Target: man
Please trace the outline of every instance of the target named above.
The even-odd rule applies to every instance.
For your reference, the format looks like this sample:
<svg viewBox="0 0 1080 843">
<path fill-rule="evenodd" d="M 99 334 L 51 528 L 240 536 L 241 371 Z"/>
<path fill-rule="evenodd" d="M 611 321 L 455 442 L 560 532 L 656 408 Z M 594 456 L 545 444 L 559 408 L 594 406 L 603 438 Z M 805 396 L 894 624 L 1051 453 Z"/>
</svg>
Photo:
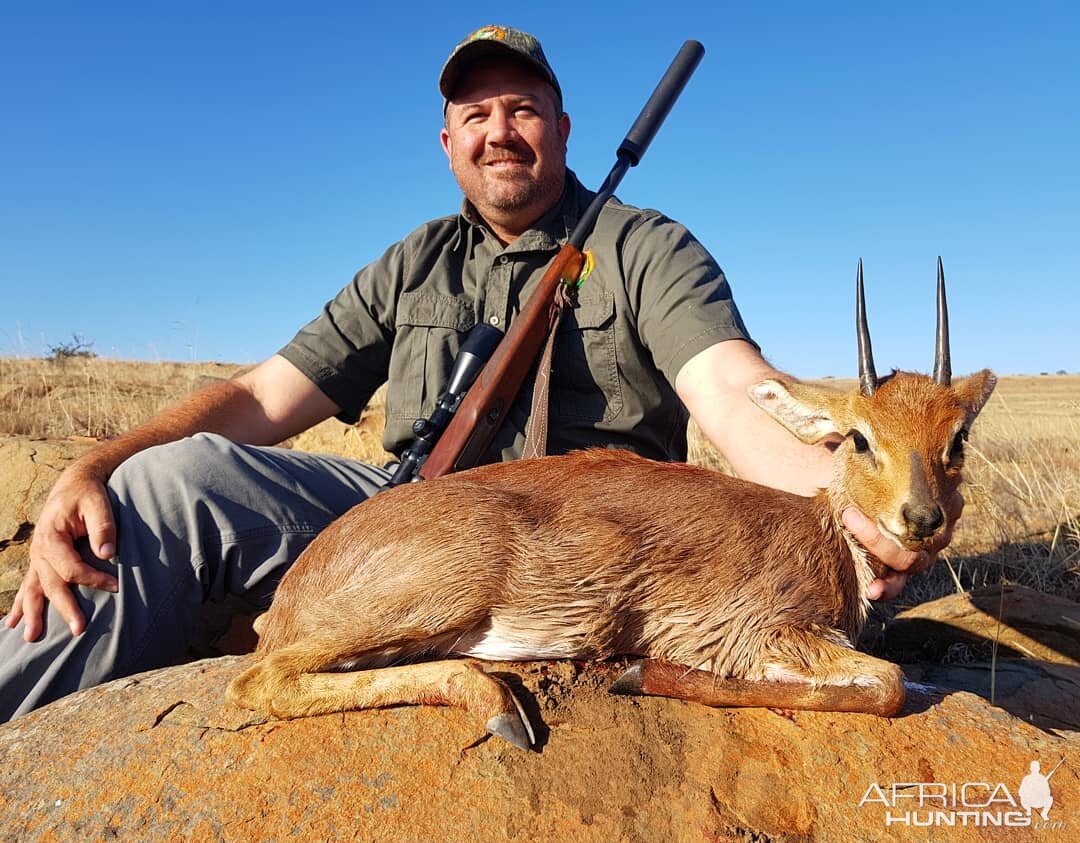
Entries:
<svg viewBox="0 0 1080 843">
<path fill-rule="evenodd" d="M 229 592 L 264 600 L 305 545 L 330 521 L 386 483 L 387 471 L 342 459 L 266 448 L 333 415 L 354 420 L 375 389 L 388 380 L 386 447 L 399 453 L 410 443 L 410 422 L 433 409 L 463 336 L 480 319 L 502 328 L 517 313 L 591 197 L 564 164 L 570 126 L 557 80 L 535 38 L 512 29 L 485 26 L 456 47 L 439 78 L 446 104 L 440 140 L 465 198 L 461 214 L 424 224 L 362 272 L 280 352 L 241 377 L 197 393 L 129 434 L 99 447 L 64 471 L 49 496 L 31 544 L 31 564 L 0 634 L 0 718 L 7 719 L 84 686 L 174 662 L 184 656 L 202 601 Z M 746 396 L 746 385 L 776 374 L 749 339 L 720 269 L 685 228 L 658 214 L 611 202 L 605 208 L 587 245 L 596 263 L 559 337 L 551 391 L 550 453 L 597 445 L 629 448 L 654 459 L 685 459 L 687 411 L 746 479 L 807 494 L 828 483 L 829 451 L 805 446 L 762 415 Z M 873 599 L 898 592 L 906 572 L 928 566 L 932 559 L 901 551 L 852 510 L 845 521 L 858 539 L 898 574 L 870 588 Z M 512 408 L 487 458 L 510 459 L 520 455 L 530 398 L 524 393 Z"/>
</svg>

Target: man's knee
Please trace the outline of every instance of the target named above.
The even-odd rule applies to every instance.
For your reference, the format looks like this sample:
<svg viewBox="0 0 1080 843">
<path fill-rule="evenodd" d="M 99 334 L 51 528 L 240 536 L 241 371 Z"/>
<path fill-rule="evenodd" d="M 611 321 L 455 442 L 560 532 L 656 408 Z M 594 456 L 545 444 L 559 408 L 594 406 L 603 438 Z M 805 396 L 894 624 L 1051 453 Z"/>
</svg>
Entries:
<svg viewBox="0 0 1080 843">
<path fill-rule="evenodd" d="M 134 455 L 121 464 L 109 478 L 108 486 L 120 501 L 137 502 L 148 496 L 157 506 L 165 502 L 161 499 L 186 489 L 185 498 L 191 491 L 204 487 L 220 474 L 228 452 L 237 446 L 226 438 L 214 433 L 199 433 L 194 436 L 146 449 Z"/>
</svg>

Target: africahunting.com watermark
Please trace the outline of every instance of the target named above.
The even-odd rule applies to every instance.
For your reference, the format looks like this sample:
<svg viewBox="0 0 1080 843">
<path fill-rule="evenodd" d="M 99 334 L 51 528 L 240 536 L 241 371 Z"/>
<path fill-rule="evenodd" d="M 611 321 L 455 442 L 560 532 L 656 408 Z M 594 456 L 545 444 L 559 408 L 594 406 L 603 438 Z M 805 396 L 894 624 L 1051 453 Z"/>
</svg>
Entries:
<svg viewBox="0 0 1080 843">
<path fill-rule="evenodd" d="M 971 781 L 959 783 L 915 782 L 870 783 L 858 804 L 861 810 L 882 810 L 884 826 L 897 828 L 974 827 L 1027 827 L 1039 830 L 1065 830 L 1068 824 L 1060 805 L 1055 809 L 1050 780 L 1065 761 L 1064 757 L 1045 775 L 1039 760 L 1031 761 L 1030 772 L 1015 785 L 1015 791 L 1002 781 Z"/>
</svg>

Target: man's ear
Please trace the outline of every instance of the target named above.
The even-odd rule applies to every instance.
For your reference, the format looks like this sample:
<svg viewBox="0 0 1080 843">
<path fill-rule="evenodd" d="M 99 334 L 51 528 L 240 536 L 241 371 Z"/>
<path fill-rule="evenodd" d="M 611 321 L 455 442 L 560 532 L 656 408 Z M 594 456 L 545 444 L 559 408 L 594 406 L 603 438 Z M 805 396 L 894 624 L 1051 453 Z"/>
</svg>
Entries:
<svg viewBox="0 0 1080 843">
<path fill-rule="evenodd" d="M 569 116 L 567 113 L 563 112 L 559 118 L 558 123 L 559 132 L 565 147 L 567 145 L 571 130 L 571 121 Z"/>
<path fill-rule="evenodd" d="M 979 413 L 992 393 L 997 381 L 996 376 L 989 369 L 984 369 L 976 373 L 954 381 L 952 387 L 968 410 L 968 422 L 972 422 Z"/>
<path fill-rule="evenodd" d="M 448 130 L 444 127 L 440 132 L 440 143 L 449 161 L 452 160 L 451 154 L 452 152 L 452 142 Z"/>
<path fill-rule="evenodd" d="M 803 442 L 813 444 L 838 431 L 830 414 L 828 398 L 824 392 L 804 384 L 793 384 L 786 386 L 773 378 L 752 385 L 748 389 L 748 395 L 759 407 Z"/>
</svg>

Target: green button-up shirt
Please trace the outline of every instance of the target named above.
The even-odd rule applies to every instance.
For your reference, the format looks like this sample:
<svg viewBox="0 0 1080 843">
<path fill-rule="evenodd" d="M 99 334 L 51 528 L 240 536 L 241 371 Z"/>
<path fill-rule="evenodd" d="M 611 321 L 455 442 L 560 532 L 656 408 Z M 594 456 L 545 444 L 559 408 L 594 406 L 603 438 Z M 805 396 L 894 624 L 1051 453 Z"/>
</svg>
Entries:
<svg viewBox="0 0 1080 843">
<path fill-rule="evenodd" d="M 594 195 L 570 171 L 559 203 L 506 248 L 480 221 L 467 203 L 459 214 L 425 223 L 364 269 L 280 352 L 343 409 L 342 420 L 354 421 L 377 388 L 389 380 L 384 448 L 399 454 L 412 441 L 412 421 L 429 415 L 447 385 L 451 365 L 468 331 L 481 319 L 506 331 Z M 550 390 L 549 454 L 593 446 L 623 447 L 655 460 L 685 460 L 688 413 L 672 387 L 677 373 L 691 357 L 720 340 L 749 338 L 720 267 L 686 228 L 655 211 L 630 207 L 612 199 L 607 202 L 585 247 L 592 253 L 595 268 L 579 289 L 578 306 L 565 314 L 557 337 Z M 488 460 L 517 458 L 522 450 L 532 388 L 527 381 L 497 436 Z"/>
</svg>

